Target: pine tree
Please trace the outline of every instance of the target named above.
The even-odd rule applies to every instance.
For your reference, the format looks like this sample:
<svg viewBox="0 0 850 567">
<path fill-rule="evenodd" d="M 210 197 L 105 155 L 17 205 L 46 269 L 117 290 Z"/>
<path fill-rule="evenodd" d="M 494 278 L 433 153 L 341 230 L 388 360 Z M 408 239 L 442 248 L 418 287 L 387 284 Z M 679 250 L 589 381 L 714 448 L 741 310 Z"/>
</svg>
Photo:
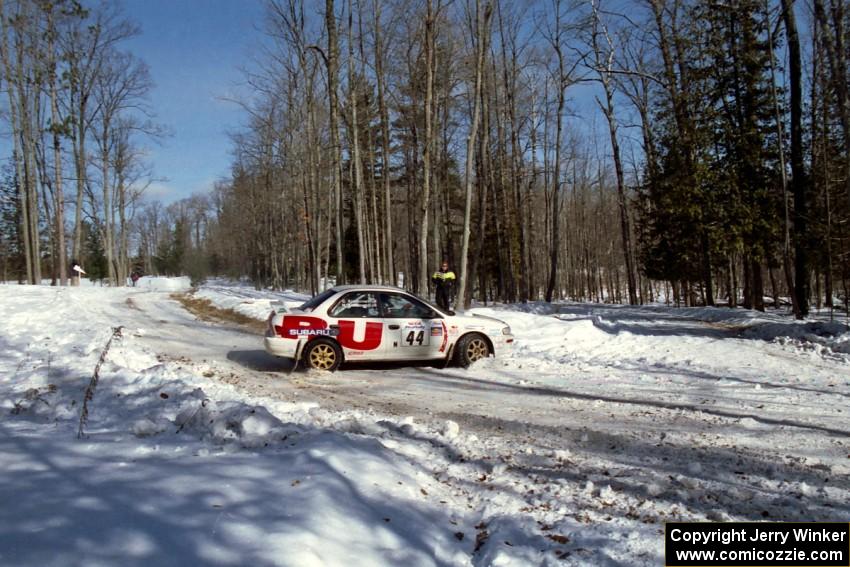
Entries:
<svg viewBox="0 0 850 567">
<path fill-rule="evenodd" d="M 19 188 L 14 170 L 10 164 L 3 168 L 0 183 L 0 270 L 2 270 L 2 282 L 13 278 L 22 283 L 26 275 L 21 236 L 21 216 L 19 192 Z"/>
<path fill-rule="evenodd" d="M 81 258 L 77 259 L 85 269 L 88 279 L 94 281 L 101 281 L 109 277 L 108 266 L 102 236 L 102 229 L 98 223 L 93 224 L 87 221 L 82 221 L 81 228 L 81 232 L 83 245 L 81 249 Z"/>
</svg>

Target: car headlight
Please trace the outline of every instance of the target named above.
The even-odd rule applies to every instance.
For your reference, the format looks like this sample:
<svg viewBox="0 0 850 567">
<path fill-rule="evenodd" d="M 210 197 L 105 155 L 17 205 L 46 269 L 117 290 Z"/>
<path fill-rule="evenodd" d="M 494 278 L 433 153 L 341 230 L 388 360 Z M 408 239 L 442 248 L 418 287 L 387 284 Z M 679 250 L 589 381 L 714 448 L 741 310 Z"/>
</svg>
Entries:
<svg viewBox="0 0 850 567">
<path fill-rule="evenodd" d="M 511 334 L 511 330 L 509 326 L 507 326 L 502 328 L 502 334 L 505 335 L 509 335 Z"/>
</svg>

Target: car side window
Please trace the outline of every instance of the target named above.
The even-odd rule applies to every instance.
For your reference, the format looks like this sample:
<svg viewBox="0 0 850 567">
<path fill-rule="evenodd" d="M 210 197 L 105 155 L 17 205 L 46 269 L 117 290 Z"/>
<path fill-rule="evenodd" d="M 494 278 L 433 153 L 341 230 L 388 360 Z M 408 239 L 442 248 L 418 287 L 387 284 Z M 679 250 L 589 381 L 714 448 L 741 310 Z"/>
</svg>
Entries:
<svg viewBox="0 0 850 567">
<path fill-rule="evenodd" d="M 328 312 L 329 317 L 342 318 L 375 318 L 380 317 L 380 312 L 377 299 L 374 293 L 366 292 L 352 292 L 345 295 L 336 302 Z"/>
<path fill-rule="evenodd" d="M 380 296 L 386 318 L 402 318 L 429 319 L 434 317 L 434 311 L 428 306 L 408 295 L 388 292 L 389 293 L 381 293 Z"/>
</svg>

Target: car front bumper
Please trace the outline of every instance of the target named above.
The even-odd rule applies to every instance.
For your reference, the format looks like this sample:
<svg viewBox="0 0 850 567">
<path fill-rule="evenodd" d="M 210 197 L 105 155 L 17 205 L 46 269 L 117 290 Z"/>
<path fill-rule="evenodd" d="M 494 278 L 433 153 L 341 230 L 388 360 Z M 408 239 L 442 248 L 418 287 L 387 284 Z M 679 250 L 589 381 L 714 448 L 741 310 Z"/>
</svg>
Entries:
<svg viewBox="0 0 850 567">
<path fill-rule="evenodd" d="M 494 349 L 494 356 L 500 356 L 513 350 L 515 343 L 515 337 L 511 334 L 508 335 L 501 334 L 494 336 L 490 336 Z"/>
</svg>

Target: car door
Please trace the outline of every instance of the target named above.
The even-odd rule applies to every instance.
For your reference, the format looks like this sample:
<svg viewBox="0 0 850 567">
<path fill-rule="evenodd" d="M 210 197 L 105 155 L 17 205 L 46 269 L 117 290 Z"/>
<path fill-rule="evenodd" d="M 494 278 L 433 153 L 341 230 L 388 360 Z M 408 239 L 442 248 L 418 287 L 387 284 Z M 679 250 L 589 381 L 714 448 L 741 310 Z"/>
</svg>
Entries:
<svg viewBox="0 0 850 567">
<path fill-rule="evenodd" d="M 328 310 L 327 315 L 329 326 L 334 332 L 334 336 L 342 348 L 345 360 L 349 361 L 382 359 L 385 355 L 385 338 L 386 326 L 381 316 L 381 311 L 377 296 L 374 292 L 366 291 L 353 291 L 345 294 L 336 301 Z"/>
<path fill-rule="evenodd" d="M 412 296 L 401 292 L 379 292 L 379 296 L 386 326 L 385 335 L 385 356 L 389 359 L 428 359 L 439 358 L 445 354 L 446 330 L 441 317 L 429 306 Z"/>
</svg>

